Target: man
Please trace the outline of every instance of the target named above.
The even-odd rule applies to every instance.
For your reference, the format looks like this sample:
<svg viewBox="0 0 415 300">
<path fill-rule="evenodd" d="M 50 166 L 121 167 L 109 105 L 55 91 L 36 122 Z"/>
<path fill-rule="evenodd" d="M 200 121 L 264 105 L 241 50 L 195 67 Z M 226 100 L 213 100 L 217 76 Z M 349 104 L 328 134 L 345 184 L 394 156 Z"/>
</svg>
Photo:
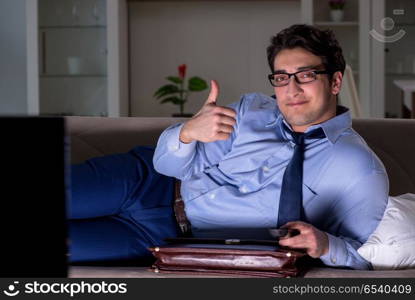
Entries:
<svg viewBox="0 0 415 300">
<path fill-rule="evenodd" d="M 351 117 L 347 109 L 337 105 L 337 96 L 340 90 L 345 65 L 341 49 L 331 32 L 304 25 L 293 25 L 274 36 L 267 50 L 271 73 L 269 79 L 274 88 L 275 98 L 260 94 L 249 94 L 227 108 L 217 104 L 219 90 L 217 82 L 212 81 L 210 94 L 200 111 L 185 123 L 171 126 L 160 136 L 155 154 L 151 148 L 137 147 L 128 153 L 96 158 L 72 167 L 72 197 L 69 230 L 71 238 L 71 262 L 147 257 L 151 254 L 146 247 L 163 243 L 165 237 L 180 235 L 172 207 L 174 178 L 181 180 L 181 192 L 193 235 L 198 236 L 205 231 L 229 228 L 243 231 L 247 228 L 269 228 L 284 227 L 297 230 L 298 235 L 280 240 L 280 245 L 296 249 L 305 249 L 311 257 L 320 258 L 326 265 L 359 269 L 367 269 L 371 267 L 356 251 L 374 230 L 383 215 L 388 195 L 388 179 L 383 165 L 358 134 L 351 127 Z"/>
<path fill-rule="evenodd" d="M 302 202 L 306 222 L 298 220 L 282 224 L 286 228 L 299 230 L 299 235 L 281 240 L 280 245 L 288 247 L 305 249 L 311 257 L 320 258 L 326 265 L 366 269 L 371 267 L 356 251 L 374 230 L 383 215 L 388 195 L 388 179 L 383 165 L 358 134 L 351 127 L 351 117 L 347 109 L 337 105 L 337 96 L 340 91 L 345 65 L 341 49 L 330 31 L 324 32 L 307 25 L 295 25 L 284 30 L 274 37 L 268 49 L 268 58 L 272 73 L 269 77 L 274 89 L 276 99 L 260 94 L 247 94 L 238 102 L 227 107 L 219 106 L 217 102 L 219 91 L 217 83 L 213 81 L 208 99 L 200 111 L 189 121 L 168 128 L 159 139 L 154 158 L 155 169 L 160 173 L 180 179 L 182 183 L 181 193 L 185 203 L 187 216 L 196 235 L 199 230 L 220 228 L 275 227 L 279 222 L 284 172 L 294 153 L 293 136 L 299 133 L 307 133 L 319 128 L 325 133 L 323 138 L 306 139 L 303 167 Z"/>
</svg>

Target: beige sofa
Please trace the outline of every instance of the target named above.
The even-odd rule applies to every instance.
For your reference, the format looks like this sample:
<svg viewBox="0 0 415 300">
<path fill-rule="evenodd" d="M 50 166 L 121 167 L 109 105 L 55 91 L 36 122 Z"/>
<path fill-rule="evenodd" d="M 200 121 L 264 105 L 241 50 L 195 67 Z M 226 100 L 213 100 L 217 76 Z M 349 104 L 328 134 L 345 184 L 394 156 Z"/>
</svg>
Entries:
<svg viewBox="0 0 415 300">
<path fill-rule="evenodd" d="M 92 157 L 116 153 L 126 152 L 136 145 L 155 145 L 160 134 L 165 128 L 174 123 L 183 121 L 186 119 L 170 118 L 114 118 L 92 117 L 66 117 L 68 134 L 71 138 L 71 163 L 78 163 Z M 397 195 L 407 193 L 415 193 L 415 120 L 393 119 L 354 119 L 353 128 L 362 135 L 384 163 L 390 179 L 390 195 Z M 70 270 L 70 277 L 181 277 L 177 275 L 165 275 L 148 272 L 145 267 L 125 267 L 73 266 Z M 415 277 L 415 269 L 390 271 L 362 271 L 328 268 L 317 268 L 309 271 L 305 277 Z"/>
</svg>

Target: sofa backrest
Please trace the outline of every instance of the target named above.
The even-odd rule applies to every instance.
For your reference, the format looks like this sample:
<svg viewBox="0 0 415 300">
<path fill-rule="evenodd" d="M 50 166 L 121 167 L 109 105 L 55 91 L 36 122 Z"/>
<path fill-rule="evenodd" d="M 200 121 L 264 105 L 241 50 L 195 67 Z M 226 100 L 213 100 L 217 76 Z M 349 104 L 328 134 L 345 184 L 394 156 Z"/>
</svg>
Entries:
<svg viewBox="0 0 415 300">
<path fill-rule="evenodd" d="M 137 145 L 155 145 L 159 136 L 163 130 L 172 124 L 187 120 L 178 118 L 137 118 L 131 117 L 115 118 L 93 117 L 79 117 L 72 116 L 66 117 L 68 134 L 71 138 L 71 163 L 79 163 L 90 158 L 109 154 L 126 152 Z M 395 119 L 353 119 L 353 127 L 366 141 L 383 162 L 388 172 L 390 183 L 390 195 L 396 195 L 410 192 L 415 194 L 415 120 Z"/>
<path fill-rule="evenodd" d="M 388 174 L 390 183 L 390 192 L 389 194 L 393 196 L 406 193 L 415 193 L 415 120 L 411 119 L 353 119 L 353 127 L 366 141 L 371 148 L 378 156 L 384 164 Z"/>
</svg>

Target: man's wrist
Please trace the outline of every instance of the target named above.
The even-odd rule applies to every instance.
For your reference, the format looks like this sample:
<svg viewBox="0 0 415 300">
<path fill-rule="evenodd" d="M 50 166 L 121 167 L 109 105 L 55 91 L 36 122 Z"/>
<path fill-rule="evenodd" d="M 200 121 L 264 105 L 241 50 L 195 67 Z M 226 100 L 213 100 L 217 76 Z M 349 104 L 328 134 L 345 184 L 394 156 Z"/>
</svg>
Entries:
<svg viewBox="0 0 415 300">
<path fill-rule="evenodd" d="M 324 247 L 322 253 L 321 257 L 322 256 L 327 254 L 328 252 L 329 254 L 329 238 L 326 232 L 321 232 L 323 233 L 325 242 L 324 243 Z"/>
<path fill-rule="evenodd" d="M 187 132 L 185 128 L 186 125 L 184 125 L 181 129 L 179 136 L 180 143 L 181 142 L 187 144 L 191 143 L 193 141 L 190 137 L 189 139 Z"/>
</svg>

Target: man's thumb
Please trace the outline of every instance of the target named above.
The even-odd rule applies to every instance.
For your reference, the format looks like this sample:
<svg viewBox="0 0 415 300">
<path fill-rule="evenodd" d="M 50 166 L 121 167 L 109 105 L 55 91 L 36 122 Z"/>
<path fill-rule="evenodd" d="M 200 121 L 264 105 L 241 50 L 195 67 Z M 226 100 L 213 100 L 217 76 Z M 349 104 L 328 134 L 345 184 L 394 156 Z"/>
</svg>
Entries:
<svg viewBox="0 0 415 300">
<path fill-rule="evenodd" d="M 211 80 L 211 87 L 209 95 L 205 103 L 206 104 L 211 104 L 209 103 L 215 104 L 219 94 L 219 88 L 218 84 L 215 80 Z"/>
</svg>

